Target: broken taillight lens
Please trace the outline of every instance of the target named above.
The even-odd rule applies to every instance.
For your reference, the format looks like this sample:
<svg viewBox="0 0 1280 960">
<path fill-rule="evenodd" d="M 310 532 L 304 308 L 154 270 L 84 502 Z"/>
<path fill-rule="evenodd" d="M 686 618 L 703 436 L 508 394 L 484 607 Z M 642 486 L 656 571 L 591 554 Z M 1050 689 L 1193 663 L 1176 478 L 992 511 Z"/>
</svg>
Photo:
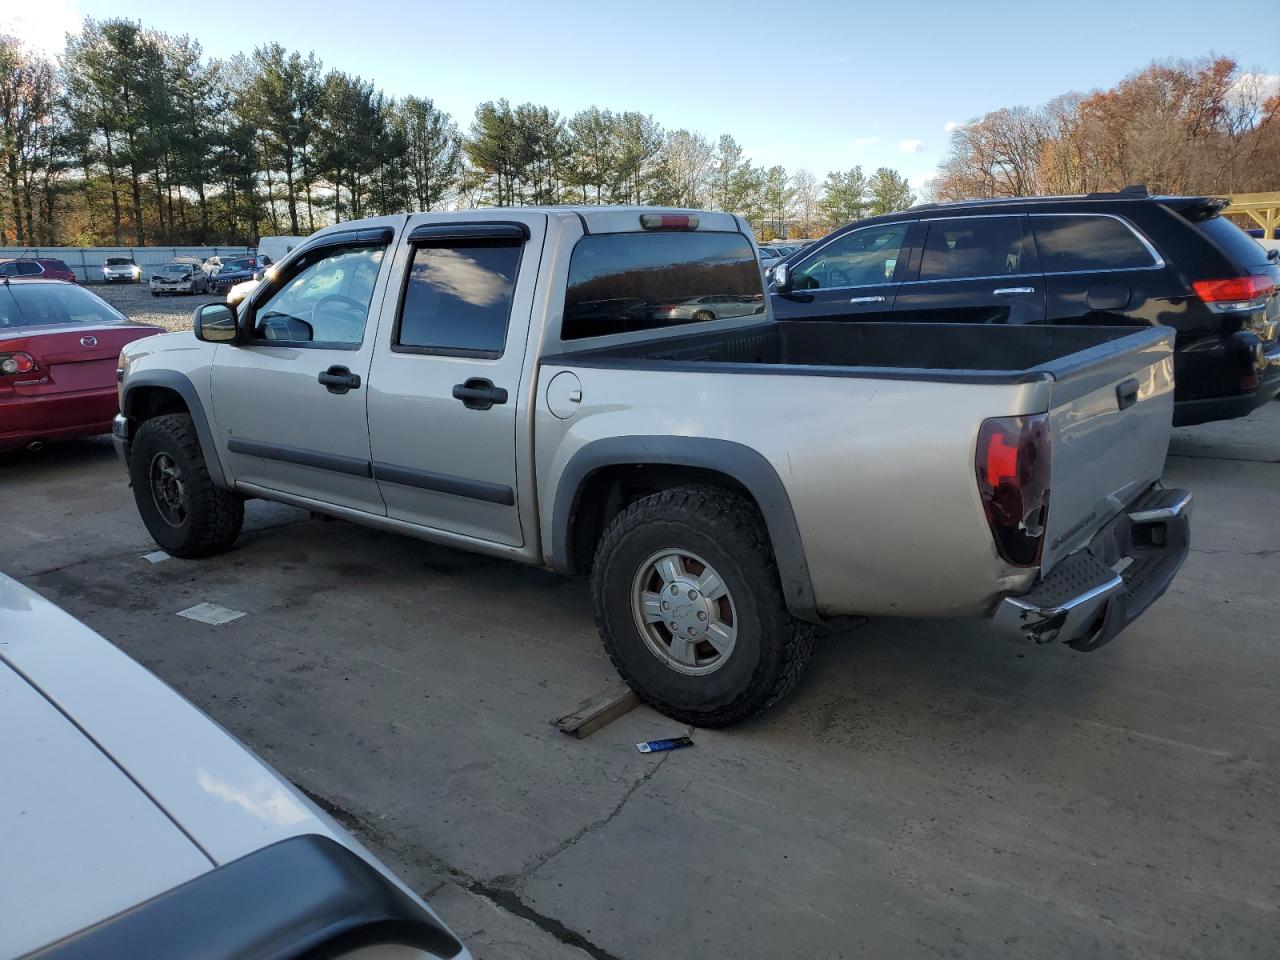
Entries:
<svg viewBox="0 0 1280 960">
<path fill-rule="evenodd" d="M 1001 556 L 1010 563 L 1019 566 L 1034 566 L 1039 563 L 1046 529 L 1050 488 L 1050 448 L 1047 413 L 1025 416 L 992 418 L 984 421 L 979 431 L 976 460 L 977 482 L 989 525 Z"/>
</svg>

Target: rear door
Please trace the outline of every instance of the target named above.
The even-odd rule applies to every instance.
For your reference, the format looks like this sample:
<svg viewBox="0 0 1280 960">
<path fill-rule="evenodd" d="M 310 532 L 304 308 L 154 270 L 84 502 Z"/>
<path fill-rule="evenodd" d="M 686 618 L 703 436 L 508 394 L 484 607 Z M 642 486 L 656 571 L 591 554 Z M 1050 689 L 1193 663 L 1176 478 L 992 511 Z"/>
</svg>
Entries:
<svg viewBox="0 0 1280 960">
<path fill-rule="evenodd" d="M 792 263 L 792 290 L 784 294 L 772 293 L 772 303 L 776 319 L 842 319 L 871 321 L 891 319 L 915 226 L 911 220 L 857 227 L 824 243 L 815 244 L 813 251 Z"/>
<path fill-rule="evenodd" d="M 248 340 L 240 345 L 218 345 L 211 372 L 214 414 L 235 479 L 268 489 L 380 515 L 386 510 L 372 476 L 366 408 L 367 384 L 377 325 L 377 307 L 386 288 L 388 249 L 395 235 L 389 219 L 388 226 L 357 229 L 326 235 L 286 263 L 278 277 L 258 289 L 239 317 Z"/>
<path fill-rule="evenodd" d="M 1163 271 L 1164 261 L 1151 242 L 1130 223 L 1116 215 L 1088 213 L 1033 214 L 1028 218 L 1035 240 L 1048 297 L 1047 321 L 1057 323 L 1098 323 L 1122 325 L 1153 323 L 1169 299 L 1183 292 L 1171 286 L 1174 280 Z"/>
<path fill-rule="evenodd" d="M 1045 290 L 1032 248 L 1026 236 L 1025 218 L 1018 214 L 945 218 L 922 221 L 923 243 L 909 280 L 903 283 L 894 306 L 894 321 L 1019 324 L 1041 322 L 1045 316 Z"/>
<path fill-rule="evenodd" d="M 516 433 L 520 415 L 521 382 L 534 292 L 548 219 L 544 213 L 474 211 L 451 221 L 434 214 L 410 218 L 407 241 L 397 252 L 398 289 L 389 294 L 384 325 L 370 375 L 368 419 L 374 473 L 391 517 L 427 527 L 516 547 L 523 543 L 517 498 Z"/>
</svg>

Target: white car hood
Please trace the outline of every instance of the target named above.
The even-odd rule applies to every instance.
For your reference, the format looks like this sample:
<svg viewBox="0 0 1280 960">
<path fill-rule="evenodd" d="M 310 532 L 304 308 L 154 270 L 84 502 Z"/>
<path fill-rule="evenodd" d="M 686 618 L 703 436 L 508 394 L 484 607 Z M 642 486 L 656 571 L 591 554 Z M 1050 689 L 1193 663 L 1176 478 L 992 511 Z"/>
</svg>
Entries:
<svg viewBox="0 0 1280 960">
<path fill-rule="evenodd" d="M 5 919 L 0 924 L 0 957 L 16 957 L 184 882 L 210 869 L 211 862 L 178 828 L 107 756 L 35 688 L 13 670 L 0 664 L 0 755 L 5 766 L 0 794 L 0 902 Z"/>
<path fill-rule="evenodd" d="M 75 618 L 12 579 L 0 574 L 0 755 L 4 761 L 0 805 L 0 912 L 23 922 L 0 922 L 0 957 L 14 956 L 110 915 L 199 874 L 289 837 L 312 834 L 330 837 L 364 857 L 413 897 L 412 893 L 353 838 L 230 735 L 164 683 Z"/>
</svg>

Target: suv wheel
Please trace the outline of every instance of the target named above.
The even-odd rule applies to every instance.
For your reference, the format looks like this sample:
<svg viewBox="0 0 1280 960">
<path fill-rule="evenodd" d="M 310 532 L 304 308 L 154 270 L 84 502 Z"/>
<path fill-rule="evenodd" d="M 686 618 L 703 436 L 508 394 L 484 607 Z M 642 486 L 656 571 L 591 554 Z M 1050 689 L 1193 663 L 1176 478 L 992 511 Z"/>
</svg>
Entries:
<svg viewBox="0 0 1280 960">
<path fill-rule="evenodd" d="M 237 538 L 243 522 L 243 499 L 214 485 L 201 451 L 192 419 L 188 414 L 171 414 L 156 417 L 142 423 L 130 453 L 130 473 L 136 504 L 145 525 L 157 544 L 174 556 L 182 558 L 206 557 L 226 551 Z"/>
<path fill-rule="evenodd" d="M 612 521 L 597 547 L 592 576 L 596 618 L 606 650 L 622 677 L 646 703 L 676 720 L 702 727 L 726 726 L 741 721 L 778 701 L 793 688 L 813 653 L 814 629 L 788 614 L 765 528 L 755 504 L 730 490 L 701 486 L 675 488 L 635 501 Z"/>
</svg>

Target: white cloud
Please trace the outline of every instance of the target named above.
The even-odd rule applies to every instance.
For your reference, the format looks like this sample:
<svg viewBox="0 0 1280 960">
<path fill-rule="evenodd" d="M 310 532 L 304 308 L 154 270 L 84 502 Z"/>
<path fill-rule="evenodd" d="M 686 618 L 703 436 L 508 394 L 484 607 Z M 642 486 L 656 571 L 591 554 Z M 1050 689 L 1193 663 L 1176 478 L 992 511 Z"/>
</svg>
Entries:
<svg viewBox="0 0 1280 960">
<path fill-rule="evenodd" d="M 953 120 L 949 120 L 944 123 L 943 127 L 944 131 L 950 133 L 964 126 L 963 122 Z"/>
<path fill-rule="evenodd" d="M 1253 103 L 1260 104 L 1273 96 L 1280 95 L 1280 74 L 1244 73 L 1235 80 L 1227 94 L 1228 98 L 1244 104 Z"/>
<path fill-rule="evenodd" d="M 924 174 L 919 174 L 907 175 L 908 182 L 912 189 L 918 191 L 930 184 L 938 178 L 938 173 L 935 171 Z"/>
<path fill-rule="evenodd" d="M 42 0 L 41 4 L 4 3 L 5 10 L 0 11 L 0 34 L 7 34 L 15 37 L 30 50 L 52 57 L 59 55 L 65 50 L 66 33 L 79 33 L 83 17 L 77 0 Z"/>
<path fill-rule="evenodd" d="M 908 154 L 917 153 L 926 145 L 922 139 L 915 138 L 913 139 L 905 139 L 899 142 L 898 147 L 899 151 Z"/>
<path fill-rule="evenodd" d="M 852 144 L 859 147 L 873 145 L 879 142 L 880 138 L 877 136 L 872 135 L 872 136 L 855 137 Z"/>
</svg>

